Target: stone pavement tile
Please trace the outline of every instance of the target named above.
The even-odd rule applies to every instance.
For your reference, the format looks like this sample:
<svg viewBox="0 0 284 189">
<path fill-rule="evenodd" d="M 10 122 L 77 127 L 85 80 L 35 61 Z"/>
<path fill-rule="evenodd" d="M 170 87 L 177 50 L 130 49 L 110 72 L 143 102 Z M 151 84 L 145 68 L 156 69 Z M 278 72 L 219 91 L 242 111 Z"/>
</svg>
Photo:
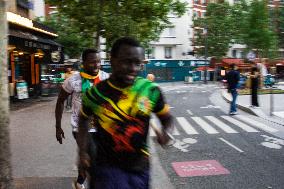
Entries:
<svg viewBox="0 0 284 189">
<path fill-rule="evenodd" d="M 72 181 L 75 179 L 71 177 L 28 177 L 26 178 L 16 178 L 14 179 L 15 187 L 17 189 L 71 189 L 72 187 Z"/>
</svg>

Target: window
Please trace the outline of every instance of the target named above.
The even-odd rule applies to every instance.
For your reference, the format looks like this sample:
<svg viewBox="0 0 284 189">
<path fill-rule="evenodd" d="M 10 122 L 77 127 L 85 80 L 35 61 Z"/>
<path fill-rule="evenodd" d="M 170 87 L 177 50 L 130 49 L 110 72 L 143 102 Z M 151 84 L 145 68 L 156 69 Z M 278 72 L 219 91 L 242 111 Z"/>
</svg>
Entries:
<svg viewBox="0 0 284 189">
<path fill-rule="evenodd" d="M 146 50 L 147 58 L 150 59 L 148 58 L 152 59 L 155 59 L 155 47 L 151 47 L 150 49 Z"/>
<path fill-rule="evenodd" d="M 235 58 L 236 58 L 237 54 L 237 51 L 236 50 L 232 50 L 232 57 Z"/>
<path fill-rule="evenodd" d="M 195 10 L 193 13 L 193 15 L 194 19 L 198 18 L 198 14 Z"/>
<path fill-rule="evenodd" d="M 245 56 L 244 52 L 241 51 L 240 54 L 240 58 L 243 58 L 241 59 L 245 58 Z"/>
<path fill-rule="evenodd" d="M 165 47 L 165 58 L 168 59 L 172 58 L 172 47 Z"/>
<path fill-rule="evenodd" d="M 167 27 L 169 28 L 165 28 L 162 35 L 164 37 L 175 37 L 176 35 L 175 31 L 175 27 Z"/>
</svg>

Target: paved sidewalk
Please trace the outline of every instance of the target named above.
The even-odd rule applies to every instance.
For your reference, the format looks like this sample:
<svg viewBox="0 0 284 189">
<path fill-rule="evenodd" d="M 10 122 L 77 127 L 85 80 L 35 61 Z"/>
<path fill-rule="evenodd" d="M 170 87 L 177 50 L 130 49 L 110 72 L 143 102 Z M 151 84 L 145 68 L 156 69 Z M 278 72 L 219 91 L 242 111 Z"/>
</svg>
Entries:
<svg viewBox="0 0 284 189">
<path fill-rule="evenodd" d="M 64 112 L 62 120 L 62 126 L 65 132 L 65 138 L 63 145 L 59 145 L 55 138 L 55 131 L 54 126 L 55 122 L 54 117 L 54 109 L 56 102 L 56 97 L 50 97 L 33 101 L 29 100 L 20 102 L 11 106 L 15 106 L 10 113 L 10 126 L 11 144 L 12 160 L 13 174 L 15 186 L 16 189 L 71 189 L 72 180 L 76 177 L 77 172 L 74 168 L 76 160 L 76 145 L 70 131 L 70 113 Z M 155 145 L 152 138 L 148 140 L 151 148 L 151 177 L 152 175 L 151 186 L 152 189 L 172 189 L 173 187 L 166 173 L 161 166 L 159 157 L 155 149 Z"/>
<path fill-rule="evenodd" d="M 284 105 L 283 107 L 284 101 L 284 94 L 273 94 L 272 97 L 269 93 L 268 95 L 259 95 L 258 98 L 260 106 L 261 107 L 254 108 L 250 107 L 251 103 L 251 95 L 239 95 L 237 99 L 237 104 L 238 108 L 249 113 L 265 119 L 271 122 L 279 124 L 284 126 L 284 118 L 280 117 L 277 113 L 284 112 Z M 223 89 L 221 90 L 222 96 L 227 102 L 231 102 L 232 98 L 230 93 L 227 92 L 227 89 Z M 270 114 L 271 110 L 271 97 L 273 100 L 273 107 L 272 111 L 273 113 L 272 117 Z"/>
</svg>

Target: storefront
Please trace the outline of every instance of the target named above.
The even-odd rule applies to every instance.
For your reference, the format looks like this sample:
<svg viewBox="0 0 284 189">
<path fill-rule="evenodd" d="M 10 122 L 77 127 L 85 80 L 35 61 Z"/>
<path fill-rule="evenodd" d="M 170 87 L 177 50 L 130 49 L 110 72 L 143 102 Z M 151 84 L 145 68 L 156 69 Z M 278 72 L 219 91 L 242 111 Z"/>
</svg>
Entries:
<svg viewBox="0 0 284 189">
<path fill-rule="evenodd" d="M 9 33 L 8 31 L 9 39 L 8 43 L 9 67 L 8 72 L 10 92 L 10 96 L 18 97 L 19 90 L 17 90 L 17 86 L 27 86 L 28 96 L 39 96 L 42 92 L 42 88 L 44 81 L 45 75 L 50 75 L 50 65 L 59 65 L 64 63 L 63 56 L 62 46 L 54 41 L 57 36 L 53 30 L 43 25 L 36 22 L 20 16 L 13 13 L 7 13 L 7 18 L 9 22 Z M 24 85 L 17 85 L 17 83 L 27 83 Z"/>
</svg>

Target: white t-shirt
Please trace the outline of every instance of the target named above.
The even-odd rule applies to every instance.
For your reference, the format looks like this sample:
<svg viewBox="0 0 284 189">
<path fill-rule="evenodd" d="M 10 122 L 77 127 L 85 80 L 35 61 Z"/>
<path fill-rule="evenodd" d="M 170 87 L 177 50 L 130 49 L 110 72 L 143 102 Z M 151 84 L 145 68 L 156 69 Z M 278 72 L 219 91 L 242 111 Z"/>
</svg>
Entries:
<svg viewBox="0 0 284 189">
<path fill-rule="evenodd" d="M 78 132 L 78 127 L 79 115 L 81 107 L 81 102 L 82 102 L 81 98 L 82 94 L 82 88 L 81 83 L 82 85 L 82 79 L 79 72 L 78 73 L 74 73 L 72 76 L 65 80 L 62 86 L 64 90 L 72 95 L 72 108 L 71 121 L 72 131 L 77 132 Z M 99 74 L 99 78 L 101 81 L 107 79 L 109 76 L 109 74 L 105 72 L 100 70 L 98 74 Z M 93 131 L 88 131 L 91 132 Z"/>
</svg>

